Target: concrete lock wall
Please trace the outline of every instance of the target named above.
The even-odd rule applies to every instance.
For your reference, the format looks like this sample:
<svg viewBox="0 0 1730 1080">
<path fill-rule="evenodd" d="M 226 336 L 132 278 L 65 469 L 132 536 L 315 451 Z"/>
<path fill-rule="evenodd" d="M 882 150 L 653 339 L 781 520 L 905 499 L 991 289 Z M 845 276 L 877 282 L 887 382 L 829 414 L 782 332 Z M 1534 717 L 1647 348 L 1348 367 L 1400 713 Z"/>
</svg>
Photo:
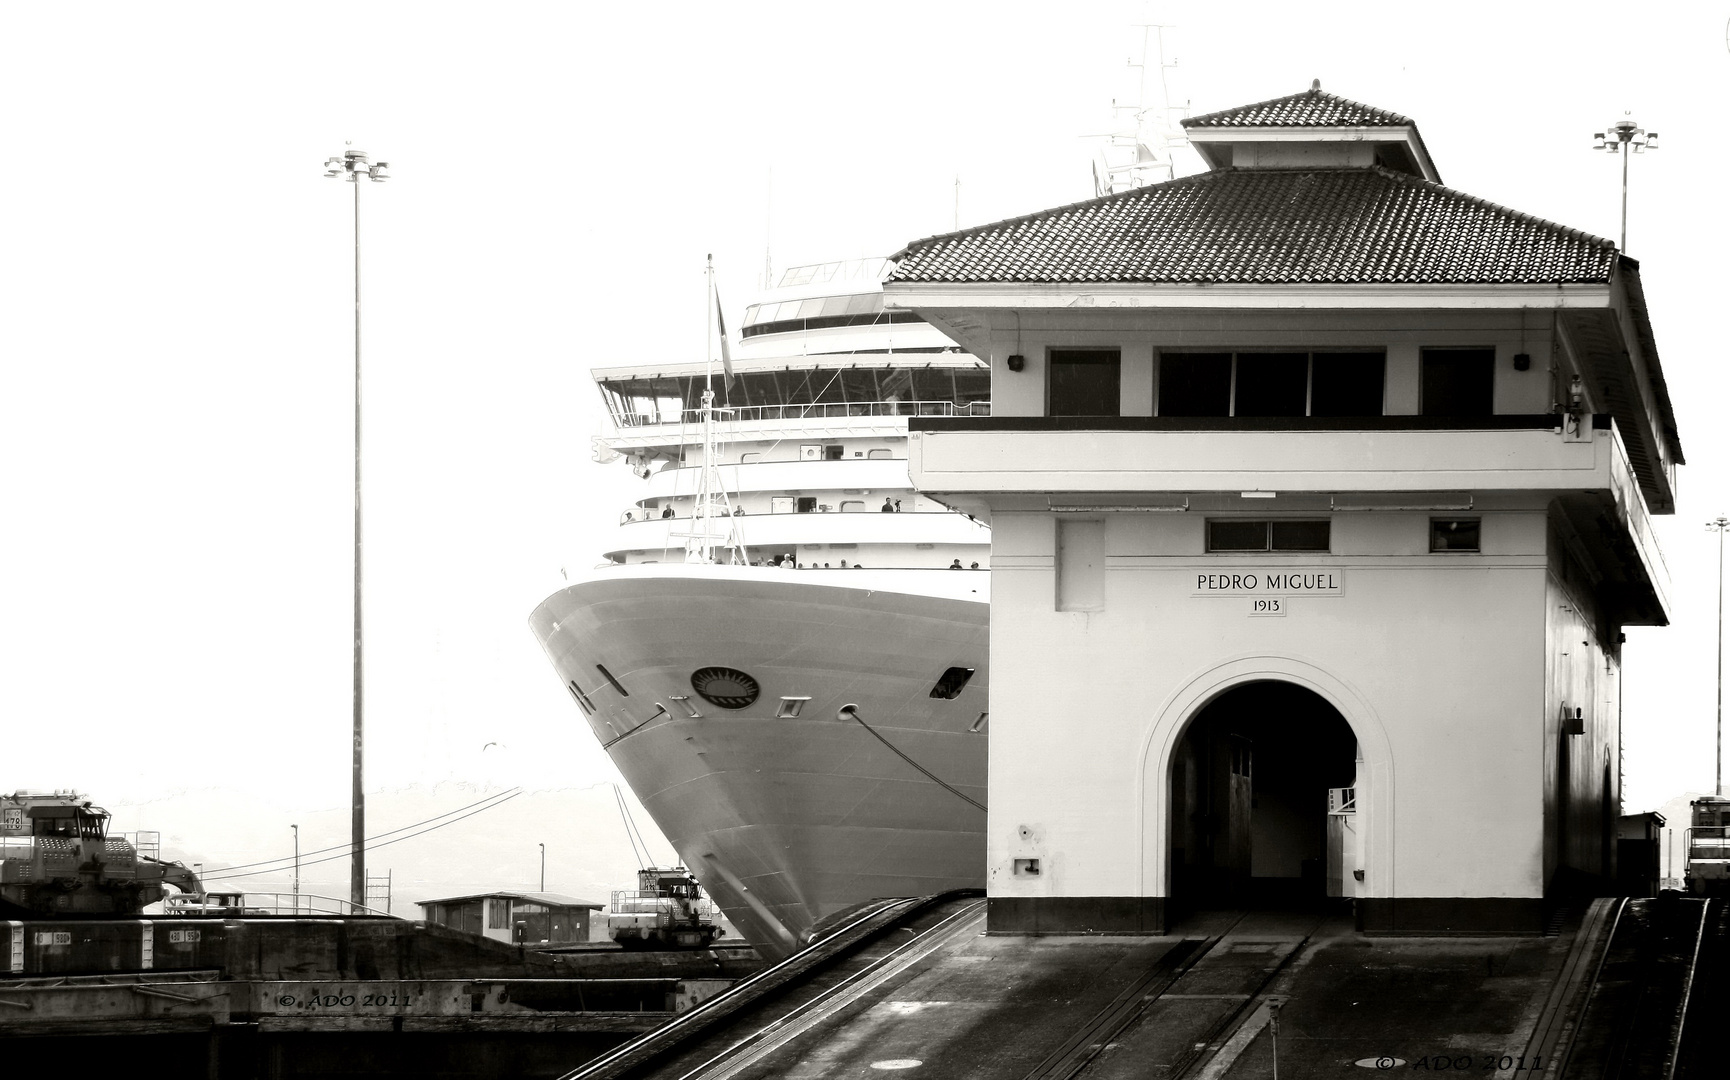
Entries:
<svg viewBox="0 0 1730 1080">
<path fill-rule="evenodd" d="M 1596 616 L 1550 565 L 1558 544 L 1543 504 L 1483 513 L 1481 553 L 1430 554 L 1428 513 L 1333 514 L 1332 554 L 1203 555 L 1202 514 L 1105 514 L 1095 610 L 1057 610 L 1060 592 L 1075 597 L 1076 585 L 1059 583 L 1058 514 L 998 512 L 994 520 L 992 777 L 1025 777 L 1025 783 L 994 785 L 988 837 L 989 895 L 996 901 L 1114 898 L 1123 901 L 1170 896 L 1170 767 L 1182 730 L 1207 703 L 1231 687 L 1258 680 L 1286 681 L 1313 690 L 1340 711 L 1360 743 L 1358 830 L 1364 834 L 1362 898 L 1382 929 L 1416 929 L 1421 921 L 1513 923 L 1496 929 L 1534 929 L 1538 902 L 1559 862 L 1596 872 L 1600 835 L 1595 823 L 1606 803 L 1604 756 L 1617 737 L 1611 660 L 1589 625 Z M 1263 617 L 1252 612 L 1252 590 L 1198 588 L 1199 576 L 1271 572 L 1337 574 L 1335 591 L 1284 597 L 1285 614 Z M 1117 903 L 1067 909 L 1105 929 L 1163 918 L 1159 905 Z M 999 929 L 1031 928 L 1024 913 L 1052 905 L 1008 903 Z M 1562 735 L 1562 701 L 1581 708 L 1586 735 Z M 1463 899 L 1508 903 L 1468 905 L 1412 903 Z M 1018 870 L 1016 860 L 1038 859 L 1037 877 Z M 1560 806 L 1570 827 L 1550 826 Z"/>
</svg>

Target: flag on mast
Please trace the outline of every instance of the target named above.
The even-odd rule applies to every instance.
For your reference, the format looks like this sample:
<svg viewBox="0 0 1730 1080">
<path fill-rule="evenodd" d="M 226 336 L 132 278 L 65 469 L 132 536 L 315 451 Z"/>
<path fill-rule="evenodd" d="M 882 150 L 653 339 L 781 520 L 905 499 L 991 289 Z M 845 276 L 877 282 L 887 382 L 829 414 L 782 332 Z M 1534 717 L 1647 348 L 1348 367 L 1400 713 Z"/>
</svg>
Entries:
<svg viewBox="0 0 1730 1080">
<path fill-rule="evenodd" d="M 712 286 L 714 295 L 716 315 L 720 341 L 720 345 L 724 377 L 724 388 L 730 392 L 734 383 L 734 374 L 730 356 L 730 350 L 722 306 L 718 292 L 718 286 Z"/>
</svg>

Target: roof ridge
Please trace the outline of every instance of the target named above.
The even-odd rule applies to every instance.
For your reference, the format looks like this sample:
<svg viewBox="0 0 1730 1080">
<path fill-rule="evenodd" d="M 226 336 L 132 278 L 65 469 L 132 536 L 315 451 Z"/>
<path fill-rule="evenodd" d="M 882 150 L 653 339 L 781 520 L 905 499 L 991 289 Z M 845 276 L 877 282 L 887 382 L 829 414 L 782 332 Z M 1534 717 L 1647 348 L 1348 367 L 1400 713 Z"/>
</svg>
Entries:
<svg viewBox="0 0 1730 1080">
<path fill-rule="evenodd" d="M 1221 117 L 1248 112 L 1308 97 L 1341 105 L 1351 106 L 1386 118 L 1394 125 L 1404 125 L 1415 126 L 1415 121 L 1399 113 L 1325 91 L 1315 85 L 1308 89 L 1243 105 L 1217 110 L 1194 117 L 1183 118 L 1179 124 L 1186 128 L 1194 126 L 1223 126 L 1211 123 Z M 1289 125 L 1270 124 L 1265 126 L 1362 126 L 1358 125 L 1313 125 L 1309 124 Z"/>
</svg>

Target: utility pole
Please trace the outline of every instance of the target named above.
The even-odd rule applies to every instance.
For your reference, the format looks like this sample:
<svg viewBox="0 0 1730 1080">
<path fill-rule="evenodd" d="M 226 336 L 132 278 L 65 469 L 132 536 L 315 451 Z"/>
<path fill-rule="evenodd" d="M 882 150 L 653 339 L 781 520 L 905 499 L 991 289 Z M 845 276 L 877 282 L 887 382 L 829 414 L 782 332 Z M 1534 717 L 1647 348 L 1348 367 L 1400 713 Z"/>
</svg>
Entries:
<svg viewBox="0 0 1730 1080">
<path fill-rule="evenodd" d="M 327 158 L 325 177 L 349 181 L 354 191 L 354 548 L 353 567 L 353 674 L 352 679 L 353 713 L 351 879 L 351 904 L 358 908 L 366 906 L 367 884 L 364 861 L 365 819 L 363 785 L 363 726 L 362 507 L 361 490 L 362 468 L 361 349 L 360 180 L 363 176 L 376 183 L 387 179 L 388 162 L 369 163 L 366 152 L 352 148 L 351 142 L 342 155 Z"/>
<path fill-rule="evenodd" d="M 540 891 L 545 893 L 545 844 L 540 842 L 539 846 L 540 850 Z"/>
<path fill-rule="evenodd" d="M 1730 517 L 1722 515 L 1706 524 L 1707 530 L 1718 534 L 1718 604 L 1717 627 L 1717 656 L 1716 660 L 1717 680 L 1715 771 L 1714 794 L 1723 798 L 1722 770 L 1723 754 L 1722 748 L 1723 708 L 1723 663 L 1724 649 L 1723 626 L 1724 576 L 1724 533 L 1730 526 Z"/>
<path fill-rule="evenodd" d="M 301 881 L 300 876 L 300 852 L 298 838 L 298 824 L 291 824 L 294 838 L 294 873 L 293 888 L 294 910 L 297 916 L 300 911 L 299 902 Z"/>
</svg>

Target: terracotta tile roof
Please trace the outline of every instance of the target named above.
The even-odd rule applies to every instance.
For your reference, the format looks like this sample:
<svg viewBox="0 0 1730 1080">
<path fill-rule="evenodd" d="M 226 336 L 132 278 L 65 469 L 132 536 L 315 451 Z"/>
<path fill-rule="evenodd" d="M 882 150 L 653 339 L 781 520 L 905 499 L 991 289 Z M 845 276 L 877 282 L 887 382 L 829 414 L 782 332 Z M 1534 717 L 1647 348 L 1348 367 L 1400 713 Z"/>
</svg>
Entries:
<svg viewBox="0 0 1730 1080">
<path fill-rule="evenodd" d="M 1298 127 L 1363 126 L 1402 126 L 1414 123 L 1403 116 L 1314 89 L 1300 93 L 1184 119 L 1180 123 L 1185 127 Z"/>
<path fill-rule="evenodd" d="M 1219 170 L 913 242 L 902 252 L 888 282 L 1489 284 L 1603 282 L 1609 279 L 1616 255 L 1614 243 L 1505 208 L 1416 177 L 1379 168 Z"/>
</svg>

